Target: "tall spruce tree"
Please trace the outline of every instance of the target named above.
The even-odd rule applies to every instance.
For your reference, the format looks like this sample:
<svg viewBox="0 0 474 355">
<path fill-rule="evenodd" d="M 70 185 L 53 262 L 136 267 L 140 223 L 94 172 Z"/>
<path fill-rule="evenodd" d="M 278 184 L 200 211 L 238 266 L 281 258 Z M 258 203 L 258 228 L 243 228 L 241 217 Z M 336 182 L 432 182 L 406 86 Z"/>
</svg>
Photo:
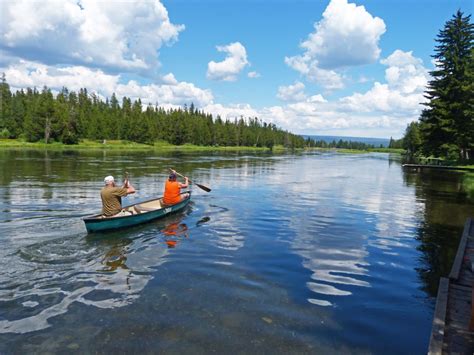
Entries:
<svg viewBox="0 0 474 355">
<path fill-rule="evenodd" d="M 10 87 L 6 81 L 5 75 L 3 72 L 0 83 L 0 138 L 7 138 L 11 135 L 11 131 L 9 130 L 8 123 L 11 119 L 12 99 L 12 95 L 10 91 Z"/>
<path fill-rule="evenodd" d="M 50 138 L 54 137 L 57 118 L 54 113 L 54 98 L 51 90 L 44 86 L 39 98 L 37 114 L 36 118 L 38 125 L 42 129 L 43 133 L 44 141 L 46 144 L 49 143 Z"/>
<path fill-rule="evenodd" d="M 460 10 L 446 23 L 444 28 L 439 33 L 436 40 L 438 44 L 435 48 L 436 69 L 430 73 L 434 79 L 429 82 L 425 96 L 429 101 L 422 113 L 420 120 L 424 144 L 423 148 L 425 155 L 446 156 L 453 158 L 472 159 L 472 152 L 474 148 L 474 66 L 473 62 L 474 52 L 474 26 L 470 21 L 472 15 L 464 16 Z"/>
<path fill-rule="evenodd" d="M 402 140 L 403 147 L 407 152 L 411 157 L 418 152 L 422 142 L 420 134 L 419 126 L 419 122 L 412 122 L 407 126 L 404 137 Z"/>
<path fill-rule="evenodd" d="M 10 138 L 18 138 L 23 132 L 23 123 L 25 118 L 26 112 L 25 102 L 26 100 L 26 95 L 23 90 L 21 90 L 16 92 L 16 94 L 12 96 L 12 100 L 11 119 L 9 122 L 7 119 L 7 127 L 10 134 Z"/>
</svg>

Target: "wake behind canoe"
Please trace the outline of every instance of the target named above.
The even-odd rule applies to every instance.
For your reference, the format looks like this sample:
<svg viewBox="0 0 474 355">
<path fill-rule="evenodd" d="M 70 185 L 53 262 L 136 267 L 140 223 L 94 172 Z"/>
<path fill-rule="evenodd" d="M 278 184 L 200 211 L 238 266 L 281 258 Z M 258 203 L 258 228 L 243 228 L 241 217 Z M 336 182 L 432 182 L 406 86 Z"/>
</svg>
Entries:
<svg viewBox="0 0 474 355">
<path fill-rule="evenodd" d="M 183 209 L 190 202 L 191 193 L 187 191 L 188 197 L 173 205 L 164 205 L 162 201 L 162 197 L 141 202 L 124 207 L 123 210 L 130 212 L 132 214 L 129 215 L 113 217 L 105 217 L 101 214 L 91 216 L 83 219 L 88 233 L 113 230 L 125 228 L 152 221 L 153 220 L 161 218 L 169 214 Z"/>
</svg>

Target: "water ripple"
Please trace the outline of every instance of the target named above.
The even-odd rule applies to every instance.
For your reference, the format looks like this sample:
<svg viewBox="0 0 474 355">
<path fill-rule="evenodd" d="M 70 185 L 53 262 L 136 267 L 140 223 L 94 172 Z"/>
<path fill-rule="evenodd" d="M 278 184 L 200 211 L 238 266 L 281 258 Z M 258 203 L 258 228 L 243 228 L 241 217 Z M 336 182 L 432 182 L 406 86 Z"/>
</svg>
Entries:
<svg viewBox="0 0 474 355">
<path fill-rule="evenodd" d="M 151 273 L 153 268 L 165 262 L 164 257 L 168 250 L 160 243 L 149 243 L 145 246 L 140 242 L 135 243 L 131 240 L 123 239 L 115 242 L 105 241 L 88 242 L 82 238 L 69 238 L 47 241 L 21 247 L 15 255 L 19 262 L 29 266 L 21 271 L 16 266 L 14 271 L 2 276 L 2 286 L 0 290 L 0 303 L 15 304 L 16 314 L 10 312 L 7 319 L 0 319 L 0 333 L 25 333 L 50 327 L 49 319 L 65 313 L 74 301 L 100 308 L 109 308 L 122 307 L 130 304 L 139 297 L 141 291 L 153 277 Z M 134 265 L 132 269 L 127 265 Z"/>
</svg>

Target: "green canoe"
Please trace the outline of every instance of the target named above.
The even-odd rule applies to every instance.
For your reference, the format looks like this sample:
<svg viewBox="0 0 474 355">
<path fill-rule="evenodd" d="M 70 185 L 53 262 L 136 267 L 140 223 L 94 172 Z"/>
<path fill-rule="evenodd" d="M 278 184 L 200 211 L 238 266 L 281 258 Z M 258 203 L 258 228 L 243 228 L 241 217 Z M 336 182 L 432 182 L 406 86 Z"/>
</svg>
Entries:
<svg viewBox="0 0 474 355">
<path fill-rule="evenodd" d="M 105 217 L 101 214 L 90 216 L 83 219 L 88 233 L 106 231 L 125 228 L 148 222 L 165 216 L 171 213 L 181 210 L 189 203 L 191 196 L 191 192 L 186 192 L 190 195 L 175 205 L 163 205 L 161 197 L 156 199 L 148 200 L 124 207 L 123 210 L 129 211 L 132 214 L 128 215 L 115 217 Z"/>
</svg>

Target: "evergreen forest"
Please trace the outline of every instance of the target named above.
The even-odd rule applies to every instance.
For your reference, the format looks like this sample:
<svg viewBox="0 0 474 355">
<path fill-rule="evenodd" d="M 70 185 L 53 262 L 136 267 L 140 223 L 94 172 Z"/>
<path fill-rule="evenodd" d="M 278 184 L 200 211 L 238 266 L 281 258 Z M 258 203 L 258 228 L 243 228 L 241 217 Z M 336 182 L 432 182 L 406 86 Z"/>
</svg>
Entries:
<svg viewBox="0 0 474 355">
<path fill-rule="evenodd" d="M 408 125 L 403 140 L 403 146 L 410 156 L 436 157 L 461 162 L 474 161 L 474 26 L 471 22 L 471 15 L 466 16 L 459 10 L 445 25 L 436 38 L 437 43 L 433 57 L 435 61 L 435 69 L 430 73 L 432 77 L 425 92 L 427 102 L 419 120 Z"/>
<path fill-rule="evenodd" d="M 76 144 L 82 139 L 102 141 L 107 140 L 123 140 L 152 145 L 156 141 L 164 141 L 174 145 L 191 144 L 201 146 L 227 146 L 264 147 L 272 149 L 276 145 L 292 148 L 314 147 L 321 148 L 336 148 L 366 150 L 376 148 L 374 145 L 353 141 L 340 140 L 331 142 L 302 137 L 280 129 L 276 125 L 266 123 L 257 118 L 223 120 L 220 116 L 214 117 L 195 108 L 193 104 L 182 108 L 166 110 L 157 106 L 147 105 L 144 109 L 140 100 L 133 101 L 125 96 L 120 103 L 114 93 L 110 99 L 102 100 L 94 93 L 90 94 L 86 89 L 82 89 L 77 93 L 64 88 L 56 96 L 45 86 L 40 93 L 36 88 L 17 91 L 13 94 L 3 74 L 0 86 L 1 99 L 0 122 L 0 138 L 24 139 L 29 142 L 60 142 L 64 144 Z"/>
<path fill-rule="evenodd" d="M 119 101 L 114 93 L 110 99 L 103 100 L 93 93 L 89 93 L 85 87 L 77 93 L 64 88 L 55 96 L 47 86 L 40 91 L 35 88 L 30 88 L 12 93 L 4 75 L 0 84 L 0 138 L 24 139 L 29 142 L 60 142 L 66 144 L 77 144 L 81 139 L 100 140 L 124 140 L 141 143 L 150 144 L 160 140 L 174 145 L 191 144 L 201 146 L 241 146 L 273 148 L 274 145 L 280 145 L 290 148 L 303 148 L 306 143 L 304 138 L 281 129 L 272 123 L 268 124 L 257 118 L 236 118 L 232 121 L 200 111 L 192 103 L 187 107 L 166 110 L 158 106 L 148 105 L 144 108 L 140 99 L 133 101 L 125 96 Z"/>
</svg>

